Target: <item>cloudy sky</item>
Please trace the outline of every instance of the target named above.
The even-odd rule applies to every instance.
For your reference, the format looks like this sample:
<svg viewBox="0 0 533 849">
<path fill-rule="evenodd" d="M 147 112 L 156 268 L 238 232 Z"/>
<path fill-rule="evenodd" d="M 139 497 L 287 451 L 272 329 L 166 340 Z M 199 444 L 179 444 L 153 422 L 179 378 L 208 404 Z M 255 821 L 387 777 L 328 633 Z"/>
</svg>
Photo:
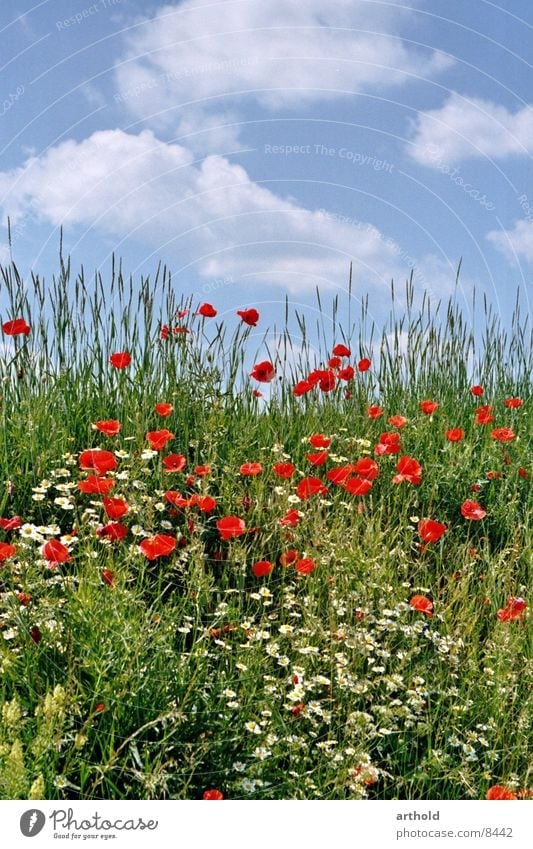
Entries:
<svg viewBox="0 0 533 849">
<path fill-rule="evenodd" d="M 147 0 L 4 0 L 0 8 L 0 165 L 1 261 L 8 259 L 6 220 L 11 219 L 15 258 L 22 267 L 49 276 L 57 269 L 59 230 L 75 267 L 109 269 L 111 253 L 122 255 L 125 269 L 138 276 L 152 272 L 160 259 L 170 267 L 177 288 L 228 311 L 257 305 L 272 318 L 287 294 L 293 303 L 311 306 L 316 288 L 333 295 L 346 290 L 351 261 L 356 299 L 369 292 L 372 314 L 380 320 L 392 277 L 401 284 L 413 268 L 417 289 L 439 297 L 453 293 L 458 262 L 463 257 L 458 296 L 469 303 L 472 287 L 485 294 L 506 320 L 518 285 L 529 299 L 533 259 L 533 123 L 531 51 L 533 16 L 530 0 L 410 0 L 334 0 L 185 0 L 163 4 Z"/>
</svg>

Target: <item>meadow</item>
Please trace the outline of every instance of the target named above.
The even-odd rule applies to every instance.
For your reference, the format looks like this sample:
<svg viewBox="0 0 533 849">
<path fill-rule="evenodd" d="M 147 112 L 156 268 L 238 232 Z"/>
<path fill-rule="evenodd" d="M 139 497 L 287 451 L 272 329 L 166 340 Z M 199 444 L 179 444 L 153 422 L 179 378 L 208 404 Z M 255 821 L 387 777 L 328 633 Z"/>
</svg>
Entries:
<svg viewBox="0 0 533 849">
<path fill-rule="evenodd" d="M 356 305 L 351 290 L 326 308 L 318 297 L 316 329 L 288 304 L 280 304 L 281 330 L 265 328 L 259 304 L 249 303 L 222 316 L 215 298 L 181 297 L 166 268 L 135 285 L 115 263 L 109 280 L 85 278 L 64 261 L 50 285 L 34 275 L 24 281 L 14 264 L 1 268 L 0 624 L 0 797 L 4 799 L 529 799 L 533 793 L 530 535 L 530 329 L 518 306 L 507 330 L 488 303 L 472 305 L 478 322 L 474 329 L 453 300 L 439 305 L 407 285 L 391 292 L 391 317 L 383 328 L 373 326 L 367 298 Z"/>
</svg>

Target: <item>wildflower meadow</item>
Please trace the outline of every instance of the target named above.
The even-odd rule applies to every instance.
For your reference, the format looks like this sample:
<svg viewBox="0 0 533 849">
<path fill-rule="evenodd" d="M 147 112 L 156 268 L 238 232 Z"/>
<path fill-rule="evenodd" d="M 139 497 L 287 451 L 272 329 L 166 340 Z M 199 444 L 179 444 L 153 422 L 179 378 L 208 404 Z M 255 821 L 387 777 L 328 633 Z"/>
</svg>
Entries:
<svg viewBox="0 0 533 849">
<path fill-rule="evenodd" d="M 408 285 L 391 290 L 390 319 L 382 329 L 373 325 L 367 300 L 347 291 L 328 304 L 318 292 L 317 326 L 311 327 L 290 303 L 280 304 L 281 330 L 264 326 L 258 301 L 221 315 L 215 297 L 181 296 L 166 267 L 137 284 L 115 262 L 108 279 L 87 278 L 61 259 L 59 275 L 47 285 L 36 275 L 23 280 L 14 263 L 1 268 L 0 624 L 0 796 L 5 799 L 529 799 L 533 793 L 530 535 L 530 329 L 517 301 L 511 327 L 505 328 L 488 303 L 471 307 L 483 320 L 475 328 L 453 300 L 438 304 Z"/>
</svg>

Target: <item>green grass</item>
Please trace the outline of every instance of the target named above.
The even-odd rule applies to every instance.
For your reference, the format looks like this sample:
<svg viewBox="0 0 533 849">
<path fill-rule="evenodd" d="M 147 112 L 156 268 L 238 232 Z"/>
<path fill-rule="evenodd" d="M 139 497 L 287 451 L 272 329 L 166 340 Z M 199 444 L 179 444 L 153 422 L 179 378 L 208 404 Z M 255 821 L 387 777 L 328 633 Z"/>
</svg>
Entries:
<svg viewBox="0 0 533 849">
<path fill-rule="evenodd" d="M 531 789 L 532 666 L 528 611 L 509 622 L 497 619 L 510 598 L 523 597 L 531 607 L 529 466 L 531 349 L 528 324 L 517 307 L 507 333 L 486 303 L 478 337 L 455 304 L 431 304 L 425 295 L 417 306 L 411 282 L 401 296 L 392 290 L 391 318 L 379 336 L 363 300 L 360 318 L 341 327 L 337 299 L 328 317 L 321 303 L 317 333 L 295 316 L 302 340 L 297 356 L 287 325 L 273 337 L 261 323 L 254 331 L 235 316 L 201 318 L 192 299 L 178 300 L 166 268 L 137 287 L 114 266 L 111 283 L 74 277 L 64 261 L 50 288 L 36 277 L 24 283 L 14 265 L 1 269 L 1 323 L 23 316 L 32 329 L 28 336 L 5 337 L 0 370 L 2 423 L 0 517 L 20 516 L 22 528 L 0 531 L 0 540 L 16 548 L 0 565 L 0 798 L 197 799 L 210 787 L 233 799 L 476 799 L 497 783 L 523 794 Z M 107 523 L 100 494 L 83 494 L 77 484 L 90 473 L 79 468 L 79 452 L 95 446 L 118 452 L 112 496 L 127 499 L 126 536 L 121 542 L 102 539 L 96 531 Z M 379 474 L 367 496 L 353 496 L 324 477 L 329 470 L 370 456 L 384 431 L 400 433 L 402 454 L 378 456 Z M 350 364 L 370 355 L 372 367 L 325 394 L 317 388 L 297 399 L 292 386 L 331 356 L 331 341 L 350 344 Z M 172 554 L 149 561 L 138 548 L 143 539 L 159 532 L 175 537 Z M 217 507 L 208 514 L 193 505 L 173 510 L 165 491 L 213 496 Z M 391 482 L 400 455 L 415 457 L 423 467 L 421 484 Z M 62 538 L 72 559 L 51 569 L 40 552 L 45 541 Z M 332 439 L 326 465 L 311 466 L 309 437 L 320 432 Z M 296 485 L 309 474 L 327 483 L 329 494 L 297 501 Z M 417 528 L 421 518 L 432 518 L 448 526 L 440 541 L 423 545 Z M 268 386 L 249 379 L 249 362 L 274 361 L 278 377 Z M 289 548 L 316 563 L 311 575 L 280 565 L 279 556 Z M 227 515 L 244 519 L 247 533 L 225 542 L 215 522 Z M 175 436 L 161 451 L 150 452 L 146 433 L 165 428 Z M 460 507 L 465 500 L 477 500 L 487 513 L 481 521 L 463 518 Z M 185 455 L 186 470 L 166 475 L 162 461 L 171 452 Z M 121 432 L 110 438 L 92 427 L 97 420 L 120 420 Z M 433 617 L 413 609 L 408 602 L 418 593 L 433 601 Z M 119 371 L 109 364 L 110 353 L 130 351 L 132 364 Z M 272 466 L 283 459 L 297 468 L 288 481 L 275 476 Z M 477 425 L 474 411 L 484 403 L 492 406 L 494 422 Z M 264 559 L 275 565 L 269 575 L 256 579 L 251 567 Z M 244 462 L 261 462 L 262 473 L 252 478 L 239 472 Z M 278 524 L 290 508 L 301 511 L 297 527 Z M 175 406 L 169 418 L 158 417 L 153 405 L 166 400 Z M 444 434 L 451 427 L 464 428 L 464 440 L 452 444 Z M 515 438 L 502 444 L 491 431 L 511 427 Z M 419 409 L 425 398 L 440 403 L 431 417 Z M 317 362 L 311 361 L 311 341 L 323 339 Z M 386 423 L 400 413 L 408 420 L 401 430 Z M 381 419 L 367 417 L 370 404 L 384 408 Z M 482 399 L 469 392 L 477 382 L 485 387 Z M 208 476 L 194 475 L 198 464 L 211 466 Z M 516 396 L 525 402 L 513 409 L 503 403 Z M 167 340 L 160 339 L 163 324 L 172 328 Z M 268 398 L 254 398 L 253 388 L 263 389 Z M 175 312 L 189 308 L 189 314 L 177 322 Z M 173 334 L 176 323 L 191 331 Z"/>
</svg>

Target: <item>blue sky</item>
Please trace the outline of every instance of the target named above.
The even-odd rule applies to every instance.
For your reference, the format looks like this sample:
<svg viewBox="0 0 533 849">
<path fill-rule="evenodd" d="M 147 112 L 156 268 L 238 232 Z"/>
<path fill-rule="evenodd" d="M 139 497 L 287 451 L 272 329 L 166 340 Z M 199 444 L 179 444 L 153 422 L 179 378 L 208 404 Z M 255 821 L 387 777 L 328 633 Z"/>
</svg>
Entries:
<svg viewBox="0 0 533 849">
<path fill-rule="evenodd" d="M 109 269 L 111 252 L 122 255 L 125 269 L 137 276 L 153 272 L 160 259 L 171 268 L 177 289 L 213 303 L 223 312 L 256 305 L 267 321 L 280 317 L 285 296 L 312 313 L 317 285 L 326 297 L 345 291 L 352 261 L 356 298 L 369 292 L 372 315 L 380 322 L 387 312 L 390 278 L 401 284 L 413 268 L 418 293 L 427 290 L 435 299 L 453 293 L 457 265 L 462 256 L 459 297 L 469 304 L 472 287 L 486 295 L 507 322 L 518 284 L 527 309 L 533 261 L 533 123 L 531 51 L 533 13 L 529 0 L 506 0 L 505 5 L 481 0 L 416 0 L 396 3 L 373 0 L 187 0 L 163 4 L 133 0 L 40 0 L 9 0 L 0 7 L 0 209 L 3 224 L 0 259 L 8 258 L 5 221 L 11 217 L 15 258 L 20 265 L 48 277 L 57 270 L 60 227 L 74 267 Z"/>
</svg>

